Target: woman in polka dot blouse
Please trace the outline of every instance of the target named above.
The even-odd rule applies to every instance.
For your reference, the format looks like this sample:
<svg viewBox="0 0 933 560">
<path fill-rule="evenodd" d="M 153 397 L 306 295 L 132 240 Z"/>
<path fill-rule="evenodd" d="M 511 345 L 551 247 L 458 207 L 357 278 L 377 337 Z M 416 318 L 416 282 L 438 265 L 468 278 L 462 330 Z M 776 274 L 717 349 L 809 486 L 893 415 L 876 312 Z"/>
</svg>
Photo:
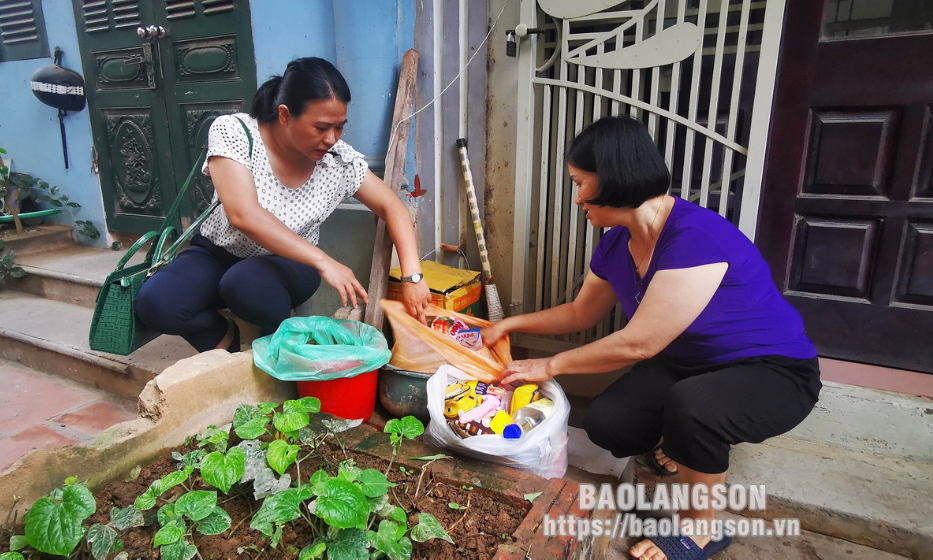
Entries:
<svg viewBox="0 0 933 560">
<path fill-rule="evenodd" d="M 208 152 L 202 172 L 211 177 L 221 204 L 203 224 L 189 247 L 142 286 L 135 309 L 138 317 L 147 326 L 161 333 L 181 335 L 200 352 L 218 348 L 239 351 L 237 326 L 216 311 L 226 307 L 243 320 L 259 325 L 264 336 L 273 333 L 292 310 L 312 296 L 322 279 L 337 290 L 344 304 L 358 305 L 358 299 L 368 302 L 366 291 L 349 268 L 333 259 L 317 247 L 321 223 L 343 202 L 353 196 L 385 221 L 397 249 L 403 275 L 419 281 L 402 282 L 403 297 L 409 313 L 423 322 L 430 294 L 421 272 L 415 233 L 407 208 L 384 182 L 371 172 L 361 154 L 339 139 L 347 122 L 347 106 L 351 98 L 345 79 L 331 63 L 317 58 L 303 58 L 290 62 L 283 76 L 273 77 L 260 87 L 253 100 L 250 113 L 219 116 L 210 128 Z"/>
</svg>

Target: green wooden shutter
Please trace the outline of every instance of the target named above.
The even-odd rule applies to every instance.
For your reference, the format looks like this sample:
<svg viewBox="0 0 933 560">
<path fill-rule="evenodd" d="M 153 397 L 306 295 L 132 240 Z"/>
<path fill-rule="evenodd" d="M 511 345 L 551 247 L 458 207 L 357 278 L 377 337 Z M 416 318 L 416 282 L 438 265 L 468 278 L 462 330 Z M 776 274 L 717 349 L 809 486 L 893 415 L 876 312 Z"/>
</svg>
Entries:
<svg viewBox="0 0 933 560">
<path fill-rule="evenodd" d="M 0 62 L 49 57 L 49 49 L 44 19 L 41 6 L 41 0 L 0 0 Z"/>
</svg>

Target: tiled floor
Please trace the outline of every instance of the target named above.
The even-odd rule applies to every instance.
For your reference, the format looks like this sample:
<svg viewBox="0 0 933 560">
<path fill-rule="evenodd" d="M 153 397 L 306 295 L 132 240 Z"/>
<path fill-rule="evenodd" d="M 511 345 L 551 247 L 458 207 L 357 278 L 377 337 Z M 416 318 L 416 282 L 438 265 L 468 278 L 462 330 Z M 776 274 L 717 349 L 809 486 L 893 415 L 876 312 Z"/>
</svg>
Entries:
<svg viewBox="0 0 933 560">
<path fill-rule="evenodd" d="M 137 417 L 135 402 L 115 397 L 109 393 L 39 372 L 15 363 L 0 361 L 0 441 L 0 473 L 33 449 L 47 449 L 89 442 L 110 426 Z"/>
</svg>

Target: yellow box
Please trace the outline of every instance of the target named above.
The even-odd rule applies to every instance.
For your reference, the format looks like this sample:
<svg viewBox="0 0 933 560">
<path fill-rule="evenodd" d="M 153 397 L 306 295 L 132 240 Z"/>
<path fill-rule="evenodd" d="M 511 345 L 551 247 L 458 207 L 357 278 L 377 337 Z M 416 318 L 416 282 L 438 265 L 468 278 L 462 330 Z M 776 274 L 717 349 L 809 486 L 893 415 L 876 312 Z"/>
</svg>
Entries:
<svg viewBox="0 0 933 560">
<path fill-rule="evenodd" d="M 431 261 L 422 261 L 422 270 L 431 292 L 433 305 L 472 316 L 477 316 L 479 311 L 479 301 L 482 293 L 481 272 L 458 269 Z M 390 270 L 387 294 L 388 299 L 401 301 L 401 269 L 398 267 Z"/>
</svg>

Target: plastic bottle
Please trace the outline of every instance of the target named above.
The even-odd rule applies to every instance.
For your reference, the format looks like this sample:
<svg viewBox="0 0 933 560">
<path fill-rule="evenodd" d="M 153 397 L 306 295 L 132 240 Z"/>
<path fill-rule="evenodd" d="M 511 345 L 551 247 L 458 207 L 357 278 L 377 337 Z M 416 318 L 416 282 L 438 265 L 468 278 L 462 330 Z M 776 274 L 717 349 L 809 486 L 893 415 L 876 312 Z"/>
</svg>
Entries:
<svg viewBox="0 0 933 560">
<path fill-rule="evenodd" d="M 513 415 L 513 423 L 505 427 L 502 434 L 504 438 L 511 439 L 518 439 L 545 420 L 554 411 L 554 403 L 549 399 L 543 398 L 539 400 L 523 407 Z"/>
</svg>

